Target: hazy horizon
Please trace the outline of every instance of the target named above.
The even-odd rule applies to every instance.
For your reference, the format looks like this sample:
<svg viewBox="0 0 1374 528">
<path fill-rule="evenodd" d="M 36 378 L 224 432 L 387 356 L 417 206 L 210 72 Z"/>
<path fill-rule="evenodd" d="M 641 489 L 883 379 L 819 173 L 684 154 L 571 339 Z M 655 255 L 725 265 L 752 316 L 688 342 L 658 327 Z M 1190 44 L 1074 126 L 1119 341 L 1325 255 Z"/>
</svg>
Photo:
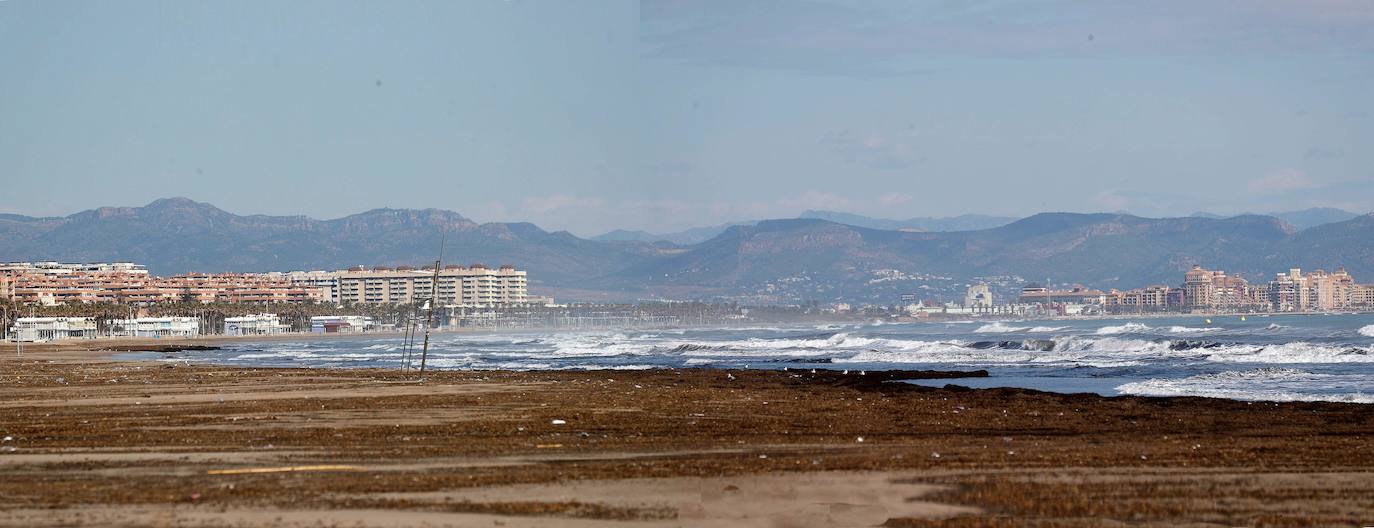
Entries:
<svg viewBox="0 0 1374 528">
<path fill-rule="evenodd" d="M 102 206 L 140 206 L 162 197 L 183 196 L 239 214 L 305 215 L 326 220 L 381 207 L 450 209 L 477 221 L 523 221 L 588 237 L 618 228 L 661 233 L 738 221 L 793 217 L 812 208 L 894 219 L 981 214 L 1018 217 L 1045 211 L 1126 211 L 1143 216 L 1264 213 L 1330 206 L 1362 214 L 1374 209 L 1374 154 L 1367 149 L 1374 131 L 1374 3 L 1341 0 L 1159 3 L 1075 2 L 611 1 L 581 4 L 486 0 L 460 3 L 114 3 L 0 2 L 0 169 L 0 212 L 55 217 Z"/>
</svg>

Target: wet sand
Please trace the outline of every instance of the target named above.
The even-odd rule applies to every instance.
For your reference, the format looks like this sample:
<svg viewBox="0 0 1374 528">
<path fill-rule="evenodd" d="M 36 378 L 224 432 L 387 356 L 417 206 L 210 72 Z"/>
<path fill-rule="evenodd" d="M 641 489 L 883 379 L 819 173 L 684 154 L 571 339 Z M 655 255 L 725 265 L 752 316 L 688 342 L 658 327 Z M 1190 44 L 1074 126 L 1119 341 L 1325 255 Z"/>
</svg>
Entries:
<svg viewBox="0 0 1374 528">
<path fill-rule="evenodd" d="M 14 358 L 12 345 L 0 349 L 0 511 L 0 526 L 955 526 L 1245 525 L 1290 526 L 1374 524 L 1374 406 L 1327 403 L 1251 403 L 1195 398 L 1108 398 L 1006 389 L 926 388 L 856 373 L 690 370 L 566 372 L 430 372 L 423 383 L 397 372 L 374 370 L 247 369 L 153 362 L 113 362 L 87 344 L 31 347 L 25 357 Z"/>
</svg>

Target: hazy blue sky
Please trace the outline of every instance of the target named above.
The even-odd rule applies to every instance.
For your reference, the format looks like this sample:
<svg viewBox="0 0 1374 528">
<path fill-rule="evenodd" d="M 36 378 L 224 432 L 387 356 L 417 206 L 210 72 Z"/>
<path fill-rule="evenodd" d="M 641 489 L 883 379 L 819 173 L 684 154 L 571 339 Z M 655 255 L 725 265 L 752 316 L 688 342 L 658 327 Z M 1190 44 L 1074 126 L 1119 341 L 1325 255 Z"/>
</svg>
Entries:
<svg viewBox="0 0 1374 528">
<path fill-rule="evenodd" d="M 818 207 L 886 217 L 1120 210 L 1150 215 L 1288 210 L 1324 204 L 1368 213 L 1374 202 L 1374 2 L 1359 0 L 1116 2 L 840 1 L 502 1 L 382 2 L 0 1 L 0 212 L 58 216 L 101 205 L 140 205 L 159 197 L 186 196 L 241 214 L 305 214 L 326 219 L 378 207 L 442 207 L 481 221 L 526 220 L 588 236 L 615 227 L 661 231 L 742 219 L 791 216 Z"/>
</svg>

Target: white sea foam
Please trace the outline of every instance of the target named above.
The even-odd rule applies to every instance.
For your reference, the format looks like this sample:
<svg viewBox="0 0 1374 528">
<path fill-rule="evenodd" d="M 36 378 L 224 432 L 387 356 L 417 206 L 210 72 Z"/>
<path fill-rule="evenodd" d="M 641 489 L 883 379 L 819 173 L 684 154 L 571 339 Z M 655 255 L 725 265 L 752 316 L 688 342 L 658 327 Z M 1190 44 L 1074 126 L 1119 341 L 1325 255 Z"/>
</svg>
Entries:
<svg viewBox="0 0 1374 528">
<path fill-rule="evenodd" d="M 976 333 L 1001 333 L 1020 332 L 1029 328 L 1027 327 L 1016 327 L 1006 325 L 999 321 L 988 324 L 985 324 L 973 331 Z"/>
<path fill-rule="evenodd" d="M 1367 392 L 1369 380 L 1363 376 L 1315 374 L 1294 368 L 1267 367 L 1240 371 L 1227 371 L 1175 379 L 1156 378 L 1120 385 L 1115 389 L 1125 394 L 1153 396 L 1195 396 L 1264 401 L 1327 401 L 1361 403 L 1374 403 L 1374 394 Z"/>
<path fill-rule="evenodd" d="M 1106 326 L 1098 329 L 1095 333 L 1098 335 L 1111 335 L 1125 333 L 1142 333 L 1151 330 L 1151 327 L 1140 323 L 1130 322 L 1123 325 L 1115 326 Z"/>
<path fill-rule="evenodd" d="M 1061 326 L 1057 327 L 1045 326 L 1008 326 L 999 321 L 981 326 L 973 332 L 978 333 L 1045 333 L 1061 331 L 1068 327 Z"/>
<path fill-rule="evenodd" d="M 1201 328 L 1197 327 L 1175 326 L 1170 326 L 1167 333 L 1176 334 L 1195 334 L 1215 332 L 1225 329 L 1216 327 Z"/>
<path fill-rule="evenodd" d="M 1232 345 L 1208 350 L 1207 360 L 1215 362 L 1244 363 L 1288 364 L 1365 363 L 1374 363 L 1374 351 L 1367 347 L 1341 346 L 1324 345 L 1305 342 L 1291 342 L 1271 345 Z"/>
<path fill-rule="evenodd" d="M 1374 323 L 1360 328 L 1358 332 L 1362 335 L 1372 337 L 1374 337 Z"/>
</svg>

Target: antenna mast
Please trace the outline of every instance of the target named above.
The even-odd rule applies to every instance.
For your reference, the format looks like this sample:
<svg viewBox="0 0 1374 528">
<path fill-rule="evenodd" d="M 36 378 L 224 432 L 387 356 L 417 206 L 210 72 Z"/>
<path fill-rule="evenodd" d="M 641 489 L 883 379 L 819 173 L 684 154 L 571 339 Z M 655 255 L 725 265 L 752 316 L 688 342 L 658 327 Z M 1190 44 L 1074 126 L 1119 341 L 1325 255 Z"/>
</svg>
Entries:
<svg viewBox="0 0 1374 528">
<path fill-rule="evenodd" d="M 437 300 L 437 291 L 439 276 L 444 248 L 446 241 L 446 232 L 441 236 L 441 244 L 438 259 L 436 259 L 431 285 L 431 295 L 426 318 L 425 331 L 421 357 L 420 372 L 420 378 L 423 379 L 424 374 L 426 367 L 427 354 L 429 343 L 434 310 Z"/>
</svg>

